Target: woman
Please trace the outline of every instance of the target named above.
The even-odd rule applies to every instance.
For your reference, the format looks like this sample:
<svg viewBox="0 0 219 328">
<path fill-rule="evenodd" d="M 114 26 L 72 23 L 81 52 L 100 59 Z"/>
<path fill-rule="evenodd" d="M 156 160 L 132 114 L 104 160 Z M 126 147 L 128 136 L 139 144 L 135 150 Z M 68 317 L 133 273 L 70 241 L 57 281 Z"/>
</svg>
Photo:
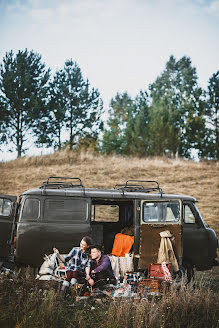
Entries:
<svg viewBox="0 0 219 328">
<path fill-rule="evenodd" d="M 69 254 L 65 256 L 60 255 L 60 254 L 58 250 L 59 249 L 53 248 L 54 253 L 56 253 L 58 258 L 63 262 L 67 262 L 70 261 L 69 266 L 67 271 L 67 275 L 66 279 L 63 283 L 61 291 L 62 289 L 63 293 L 67 287 L 69 287 L 70 282 L 73 284 L 75 284 L 79 278 L 84 278 L 87 280 L 91 279 L 90 278 L 90 261 L 88 258 L 88 254 L 87 250 L 88 250 L 92 243 L 92 239 L 88 236 L 84 236 L 86 237 L 83 237 L 80 243 L 80 247 L 73 247 Z"/>
</svg>

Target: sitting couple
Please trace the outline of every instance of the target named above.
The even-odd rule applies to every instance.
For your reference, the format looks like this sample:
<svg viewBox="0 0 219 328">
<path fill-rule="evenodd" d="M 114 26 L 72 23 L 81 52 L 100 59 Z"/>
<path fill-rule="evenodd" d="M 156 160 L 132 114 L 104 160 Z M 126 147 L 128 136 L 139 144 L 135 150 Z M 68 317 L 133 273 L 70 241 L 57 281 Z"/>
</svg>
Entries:
<svg viewBox="0 0 219 328">
<path fill-rule="evenodd" d="M 112 270 L 111 264 L 110 260 L 108 256 L 101 253 L 101 247 L 98 245 L 91 246 L 92 242 L 91 238 L 87 236 L 82 238 L 80 243 L 80 247 L 75 247 L 71 250 L 69 254 L 65 256 L 60 255 L 58 249 L 54 248 L 53 250 L 57 255 L 57 256 L 63 263 L 70 261 L 70 264 L 68 268 L 66 280 L 63 282 L 62 291 L 64 292 L 67 287 L 69 286 L 70 282 L 74 284 L 77 282 L 77 279 L 81 280 L 86 279 L 86 280 L 90 286 L 101 287 L 108 282 L 115 284 L 116 283 L 116 279 Z M 90 254 L 91 260 L 88 258 L 90 249 Z"/>
</svg>

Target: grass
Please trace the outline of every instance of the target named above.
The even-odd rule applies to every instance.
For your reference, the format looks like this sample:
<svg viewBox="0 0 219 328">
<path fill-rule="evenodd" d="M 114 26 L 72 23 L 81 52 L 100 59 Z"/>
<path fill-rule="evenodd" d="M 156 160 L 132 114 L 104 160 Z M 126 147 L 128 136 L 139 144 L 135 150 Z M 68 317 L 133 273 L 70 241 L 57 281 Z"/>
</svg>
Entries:
<svg viewBox="0 0 219 328">
<path fill-rule="evenodd" d="M 108 298 L 103 299 L 101 302 L 94 299 L 89 299 L 85 302 L 76 302 L 75 298 L 69 297 L 65 299 L 60 298 L 57 282 L 42 282 L 16 274 L 12 281 L 4 276 L 0 281 L 0 326 L 10 328 L 10 327 L 23 328 L 69 327 L 90 328 L 94 327 L 107 328 L 115 328 L 119 327 L 136 328 L 146 327 L 154 328 L 185 327 L 214 328 L 218 327 L 219 319 L 219 301 L 218 294 L 212 291 L 203 279 L 194 281 L 187 286 L 183 280 L 178 288 L 173 288 L 166 294 L 159 298 L 123 299 L 115 300 Z"/>
</svg>

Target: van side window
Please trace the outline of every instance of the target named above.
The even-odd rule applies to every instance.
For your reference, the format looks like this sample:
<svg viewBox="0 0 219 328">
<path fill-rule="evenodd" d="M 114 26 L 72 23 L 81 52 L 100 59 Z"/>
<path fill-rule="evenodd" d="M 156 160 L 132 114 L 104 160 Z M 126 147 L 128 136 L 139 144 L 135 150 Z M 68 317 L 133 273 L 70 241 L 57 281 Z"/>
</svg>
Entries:
<svg viewBox="0 0 219 328">
<path fill-rule="evenodd" d="M 185 205 L 184 208 L 184 221 L 185 223 L 194 224 L 195 222 L 195 218 L 191 209 L 189 205 Z"/>
<path fill-rule="evenodd" d="M 21 216 L 21 219 L 24 220 L 35 220 L 39 218 L 40 208 L 40 201 L 38 199 L 28 198 L 25 201 Z"/>
<path fill-rule="evenodd" d="M 119 220 L 119 206 L 117 205 L 99 205 L 95 204 L 97 205 L 92 205 L 92 211 L 91 220 L 93 221 L 97 221 L 118 222 Z"/>
<path fill-rule="evenodd" d="M 77 221 L 85 221 L 88 217 L 88 204 L 87 200 L 83 199 L 71 199 L 61 198 L 63 199 L 57 198 L 59 199 L 52 198 L 48 198 L 45 200 L 44 215 L 44 220 L 47 221 L 66 221 L 70 222 Z"/>
<path fill-rule="evenodd" d="M 179 202 L 175 201 L 170 201 L 172 202 L 144 202 L 143 207 L 143 222 L 158 222 L 162 221 L 169 222 L 175 222 L 179 220 L 180 206 Z"/>
<path fill-rule="evenodd" d="M 2 198 L 0 198 L 0 216 L 9 216 L 11 211 L 11 207 L 12 203 L 11 200 Z"/>
</svg>

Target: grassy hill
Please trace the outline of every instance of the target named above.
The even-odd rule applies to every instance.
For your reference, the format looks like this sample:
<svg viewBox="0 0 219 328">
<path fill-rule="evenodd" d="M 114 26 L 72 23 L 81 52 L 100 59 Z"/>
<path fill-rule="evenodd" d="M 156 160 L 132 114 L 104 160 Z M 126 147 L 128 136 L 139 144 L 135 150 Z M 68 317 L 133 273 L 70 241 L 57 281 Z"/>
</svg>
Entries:
<svg viewBox="0 0 219 328">
<path fill-rule="evenodd" d="M 187 194 L 195 197 L 198 201 L 198 206 L 201 213 L 206 222 L 219 234 L 219 162 L 202 162 L 198 163 L 179 159 L 153 158 L 128 158 L 116 156 L 107 156 L 95 155 L 88 153 L 81 153 L 65 150 L 47 156 L 27 157 L 4 163 L 0 163 L 0 193 L 4 193 L 18 196 L 25 190 L 38 187 L 50 176 L 58 176 L 81 177 L 83 184 L 87 187 L 100 187 L 113 188 L 115 184 L 120 184 L 125 182 L 129 179 L 152 180 L 157 180 L 165 193 Z"/>
</svg>

